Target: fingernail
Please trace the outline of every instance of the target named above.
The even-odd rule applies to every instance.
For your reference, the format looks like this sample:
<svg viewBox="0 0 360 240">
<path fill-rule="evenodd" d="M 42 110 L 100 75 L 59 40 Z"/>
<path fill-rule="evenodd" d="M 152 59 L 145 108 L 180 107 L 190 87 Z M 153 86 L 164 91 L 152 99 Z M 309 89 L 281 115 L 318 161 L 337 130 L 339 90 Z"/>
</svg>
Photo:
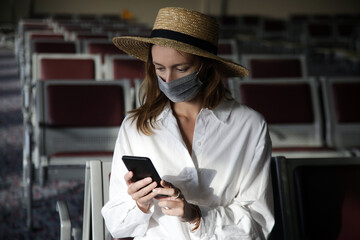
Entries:
<svg viewBox="0 0 360 240">
<path fill-rule="evenodd" d="M 158 192 L 158 189 L 153 189 L 152 191 L 156 193 Z"/>
</svg>

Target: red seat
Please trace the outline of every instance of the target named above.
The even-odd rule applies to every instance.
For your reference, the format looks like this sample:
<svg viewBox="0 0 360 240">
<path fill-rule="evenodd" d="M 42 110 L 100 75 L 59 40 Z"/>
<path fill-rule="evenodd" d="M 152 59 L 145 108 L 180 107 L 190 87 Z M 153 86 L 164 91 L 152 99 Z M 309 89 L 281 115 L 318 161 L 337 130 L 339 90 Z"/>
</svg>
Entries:
<svg viewBox="0 0 360 240">
<path fill-rule="evenodd" d="M 285 82 L 273 84 L 269 83 L 257 84 L 246 83 L 242 84 L 239 90 L 240 100 L 243 103 L 248 105 L 264 115 L 265 118 L 269 124 L 309 124 L 313 123 L 315 119 L 314 115 L 314 111 L 312 103 L 312 96 L 310 86 L 307 82 L 298 83 L 294 84 Z"/>
<path fill-rule="evenodd" d="M 320 100 L 318 94 L 317 85 L 314 81 L 296 80 L 286 81 L 288 80 L 258 80 L 256 81 L 238 81 L 234 88 L 238 91 L 235 95 L 238 101 L 254 109 L 263 115 L 268 124 L 273 147 L 273 156 L 285 155 L 287 157 L 315 157 L 346 156 L 350 153 L 339 151 L 326 145 L 323 135 L 323 127 L 322 117 L 320 113 Z"/>
<path fill-rule="evenodd" d="M 244 54 L 241 58 L 241 62 L 245 67 L 249 69 L 249 75 L 248 79 L 252 80 L 267 79 L 303 79 L 303 80 L 307 79 L 307 73 L 306 60 L 304 55 L 283 55 L 265 54 L 267 55 L 259 54 Z"/>
<path fill-rule="evenodd" d="M 83 41 L 83 45 L 84 53 L 95 54 L 101 54 L 102 58 L 102 63 L 106 62 L 105 61 L 105 55 L 114 55 L 125 54 L 125 53 L 116 47 L 110 40 L 98 39 L 88 39 Z"/>
<path fill-rule="evenodd" d="M 75 85 L 71 84 L 61 85 L 57 85 L 53 84 L 46 87 L 46 124 L 53 127 L 81 127 L 110 126 L 120 126 L 124 116 L 125 111 L 124 100 L 125 99 L 123 90 L 121 86 L 93 84 L 79 84 Z"/>
<path fill-rule="evenodd" d="M 114 79 L 129 78 L 134 79 L 138 78 L 139 79 L 143 79 L 144 77 L 144 64 L 142 61 L 134 59 L 129 61 L 130 60 L 117 59 L 115 60 L 114 61 Z"/>
<path fill-rule="evenodd" d="M 106 79 L 126 79 L 126 78 L 131 80 L 131 86 L 134 87 L 136 78 L 137 79 L 144 79 L 145 75 L 144 70 L 145 72 L 144 66 L 145 68 L 144 62 L 138 59 L 131 57 L 127 55 L 114 55 L 110 56 L 108 55 L 105 59 L 105 63 L 106 67 L 105 76 Z"/>
<path fill-rule="evenodd" d="M 218 45 L 218 55 L 226 59 L 230 60 L 234 62 L 239 63 L 239 56 L 237 43 L 236 39 L 220 39 Z"/>
<path fill-rule="evenodd" d="M 327 144 L 331 146 L 342 149 L 349 149 L 358 148 L 360 145 L 360 113 L 358 110 L 360 107 L 360 78 L 356 77 L 338 77 L 336 78 L 332 78 L 322 79 L 322 86 L 324 101 L 326 120 Z"/>
<path fill-rule="evenodd" d="M 96 80 L 101 79 L 101 62 L 100 56 L 96 55 L 85 54 L 81 55 L 75 54 L 38 54 L 34 56 L 33 63 L 33 81 L 34 83 L 38 80 L 70 79 L 86 79 L 90 80 L 91 79 Z"/>
<path fill-rule="evenodd" d="M 64 35 L 63 34 L 47 33 L 30 33 L 29 36 L 30 41 L 32 39 L 64 39 Z"/>
<path fill-rule="evenodd" d="M 83 179 L 84 170 L 86 161 L 100 159 L 105 161 L 111 161 L 114 146 L 119 128 L 125 115 L 125 111 L 129 110 L 129 99 L 130 85 L 129 81 L 72 81 L 55 80 L 51 81 L 37 81 L 36 86 L 37 104 L 34 106 L 36 114 L 33 121 L 33 131 L 25 131 L 26 139 L 32 139 L 26 143 L 32 142 L 34 146 L 25 146 L 30 152 L 30 159 L 26 158 L 24 164 L 25 167 L 24 172 L 28 173 L 35 166 L 39 175 L 41 185 L 43 185 L 48 178 L 57 179 Z M 26 178 L 26 192 L 31 192 L 33 177 L 27 173 Z M 30 201 L 29 211 L 31 212 L 31 199 L 27 199 Z M 31 194 L 26 196 L 31 198 Z"/>
<path fill-rule="evenodd" d="M 90 33 L 86 33 L 78 32 L 80 33 L 75 33 L 75 39 L 107 39 L 110 37 L 106 34 L 100 34 Z"/>
<path fill-rule="evenodd" d="M 49 166 L 63 166 L 85 164 L 85 160 L 103 158 L 111 158 L 118 130 L 125 116 L 125 112 L 129 110 L 128 105 L 128 93 L 130 89 L 129 82 L 101 81 L 61 81 L 38 81 L 36 87 L 37 92 L 36 119 L 35 128 L 34 132 L 39 134 L 34 138 L 35 144 L 35 151 L 38 151 L 39 159 L 34 159 L 35 165 L 39 166 L 40 174 L 42 174 L 41 181 L 45 178 L 43 168 Z"/>
<path fill-rule="evenodd" d="M 41 65 L 41 73 L 40 77 L 42 80 L 57 79 L 95 79 L 95 65 L 93 60 L 87 59 L 42 59 L 40 63 Z"/>
<path fill-rule="evenodd" d="M 32 53 L 75 53 L 79 50 L 77 50 L 76 42 L 71 41 L 61 41 L 63 40 L 58 41 L 40 40 L 36 40 L 31 42 Z"/>
</svg>

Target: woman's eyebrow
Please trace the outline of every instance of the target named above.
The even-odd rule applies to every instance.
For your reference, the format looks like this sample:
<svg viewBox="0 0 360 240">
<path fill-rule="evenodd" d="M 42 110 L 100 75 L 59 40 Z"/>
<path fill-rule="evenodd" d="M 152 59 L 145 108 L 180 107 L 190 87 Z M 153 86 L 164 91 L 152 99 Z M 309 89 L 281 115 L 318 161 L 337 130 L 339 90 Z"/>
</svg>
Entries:
<svg viewBox="0 0 360 240">
<path fill-rule="evenodd" d="M 191 63 L 189 62 L 185 62 L 183 63 L 175 64 L 170 67 L 174 67 L 187 65 L 191 65 Z M 161 64 L 153 61 L 153 62 L 154 65 L 165 66 Z"/>
</svg>

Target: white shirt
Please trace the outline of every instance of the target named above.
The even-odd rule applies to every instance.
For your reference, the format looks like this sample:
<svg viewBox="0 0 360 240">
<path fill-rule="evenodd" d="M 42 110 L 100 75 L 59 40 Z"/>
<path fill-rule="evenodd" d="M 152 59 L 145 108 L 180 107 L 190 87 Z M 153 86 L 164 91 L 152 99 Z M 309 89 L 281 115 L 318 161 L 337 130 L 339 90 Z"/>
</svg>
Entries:
<svg viewBox="0 0 360 240">
<path fill-rule="evenodd" d="M 271 143 L 268 133 L 267 125 L 261 115 L 249 108 L 234 101 L 225 101 L 214 110 L 202 109 L 199 114 L 196 121 L 193 138 L 192 154 L 190 155 L 180 132 L 169 103 L 157 119 L 157 125 L 152 136 L 147 136 L 137 131 L 135 122 L 131 123 L 132 119 L 126 118 L 121 126 L 115 147 L 109 193 L 109 200 L 103 208 L 102 213 L 108 228 L 113 237 L 135 237 L 135 239 L 257 239 L 265 239 L 274 225 L 272 191 L 270 171 Z M 145 156 L 151 159 L 161 178 L 171 183 L 180 189 L 187 201 L 200 207 L 202 214 L 200 227 L 195 232 L 191 232 L 191 224 L 182 222 L 177 217 L 164 215 L 154 199 L 148 213 L 143 213 L 137 206 L 135 202 L 127 193 L 127 186 L 123 177 L 128 171 L 120 158 L 124 155 Z"/>
</svg>

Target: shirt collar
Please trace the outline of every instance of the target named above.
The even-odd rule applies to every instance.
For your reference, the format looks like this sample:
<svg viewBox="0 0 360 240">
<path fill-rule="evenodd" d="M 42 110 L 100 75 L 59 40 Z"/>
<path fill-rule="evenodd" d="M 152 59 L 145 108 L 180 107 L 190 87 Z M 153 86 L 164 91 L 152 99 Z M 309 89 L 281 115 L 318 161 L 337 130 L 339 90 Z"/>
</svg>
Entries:
<svg viewBox="0 0 360 240">
<path fill-rule="evenodd" d="M 207 111 L 212 113 L 218 120 L 224 123 L 228 118 L 229 117 L 232 110 L 234 104 L 234 100 L 224 100 L 214 109 L 207 109 L 209 108 L 203 109 L 199 112 L 201 113 L 203 111 Z M 167 118 L 172 112 L 171 106 L 169 101 L 165 106 L 164 109 L 157 118 L 157 121 L 162 121 L 162 120 Z"/>
<path fill-rule="evenodd" d="M 213 113 L 216 118 L 224 123 L 225 123 L 230 115 L 234 104 L 234 100 L 225 100 L 219 104 L 216 108 L 211 110 L 209 109 L 207 110 Z"/>
<path fill-rule="evenodd" d="M 163 110 L 159 115 L 156 120 L 157 121 L 162 121 L 162 120 L 167 118 L 168 116 L 172 111 L 170 104 L 170 101 L 168 101 Z"/>
</svg>

